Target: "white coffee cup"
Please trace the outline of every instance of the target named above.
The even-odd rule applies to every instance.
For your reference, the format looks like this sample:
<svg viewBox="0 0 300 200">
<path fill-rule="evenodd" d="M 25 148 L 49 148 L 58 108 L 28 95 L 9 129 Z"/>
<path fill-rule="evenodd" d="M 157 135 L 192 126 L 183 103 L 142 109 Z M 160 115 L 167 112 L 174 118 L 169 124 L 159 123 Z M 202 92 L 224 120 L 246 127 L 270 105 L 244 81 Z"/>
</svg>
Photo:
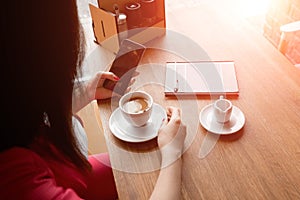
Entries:
<svg viewBox="0 0 300 200">
<path fill-rule="evenodd" d="M 133 125 L 133 126 L 140 127 L 146 124 L 150 118 L 151 116 L 153 104 L 153 99 L 151 95 L 143 91 L 132 91 L 134 92 L 125 93 L 127 94 L 123 95 L 119 101 L 119 107 L 123 116 L 127 121 L 129 123 Z"/>
<path fill-rule="evenodd" d="M 214 102 L 213 106 L 214 114 L 216 121 L 220 123 L 225 123 L 229 121 L 232 113 L 232 106 L 233 108 L 232 102 L 227 99 L 223 99 L 225 98 L 222 96 L 220 96 L 220 98 Z"/>
</svg>

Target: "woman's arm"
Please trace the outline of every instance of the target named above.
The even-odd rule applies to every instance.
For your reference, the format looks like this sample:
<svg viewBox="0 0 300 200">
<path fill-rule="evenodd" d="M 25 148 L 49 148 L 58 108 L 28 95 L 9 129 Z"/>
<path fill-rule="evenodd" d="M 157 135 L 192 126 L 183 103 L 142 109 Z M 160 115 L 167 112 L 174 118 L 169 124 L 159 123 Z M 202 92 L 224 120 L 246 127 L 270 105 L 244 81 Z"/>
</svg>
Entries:
<svg viewBox="0 0 300 200">
<path fill-rule="evenodd" d="M 153 200 L 176 200 L 181 198 L 181 175 L 182 159 L 180 158 L 173 163 L 171 165 L 161 169 L 158 179 L 153 192 L 150 199 Z"/>
<path fill-rule="evenodd" d="M 158 139 L 158 144 L 161 151 L 162 160 L 161 169 L 158 179 L 153 192 L 150 199 L 168 200 L 168 199 L 172 200 L 181 199 L 181 175 L 182 161 L 181 157 L 184 144 L 184 140 L 186 135 L 186 127 L 181 124 L 180 110 L 173 107 L 166 109 L 171 120 L 165 120 L 163 125 L 159 132 Z"/>
</svg>

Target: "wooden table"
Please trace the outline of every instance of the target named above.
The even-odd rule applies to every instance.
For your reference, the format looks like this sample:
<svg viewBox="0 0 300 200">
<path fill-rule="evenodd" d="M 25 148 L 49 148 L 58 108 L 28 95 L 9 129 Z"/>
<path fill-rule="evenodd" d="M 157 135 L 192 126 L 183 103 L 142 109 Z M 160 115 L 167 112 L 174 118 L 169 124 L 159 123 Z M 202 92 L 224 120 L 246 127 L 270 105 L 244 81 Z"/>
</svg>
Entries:
<svg viewBox="0 0 300 200">
<path fill-rule="evenodd" d="M 163 106 L 173 105 L 181 107 L 183 122 L 188 126 L 188 133 L 185 143 L 185 151 L 183 156 L 182 191 L 182 199 L 300 199 L 300 72 L 247 21 L 236 16 L 233 7 L 226 5 L 221 0 L 201 1 L 194 6 L 170 7 L 167 13 L 167 26 L 169 30 L 165 37 L 158 39 L 148 46 L 154 48 L 147 50 L 141 65 L 138 69 L 140 75 L 132 89 L 142 89 L 152 94 L 155 102 Z M 199 114 L 201 109 L 212 102 L 216 97 L 203 98 L 199 97 L 179 98 L 166 98 L 163 93 L 165 62 L 169 61 L 196 60 L 235 60 L 240 92 L 239 98 L 231 98 L 234 105 L 242 110 L 247 120 L 243 129 L 234 134 L 220 137 L 213 150 L 203 159 L 199 159 L 199 150 L 204 138 L 209 133 L 199 124 Z M 109 151 L 114 172 L 115 179 L 120 199 L 148 199 L 152 191 L 159 173 L 160 157 L 155 139 L 141 143 L 129 143 L 121 141 L 112 135 L 108 125 L 109 117 L 116 107 L 117 99 L 110 101 L 103 101 L 98 103 L 107 146 Z"/>
</svg>

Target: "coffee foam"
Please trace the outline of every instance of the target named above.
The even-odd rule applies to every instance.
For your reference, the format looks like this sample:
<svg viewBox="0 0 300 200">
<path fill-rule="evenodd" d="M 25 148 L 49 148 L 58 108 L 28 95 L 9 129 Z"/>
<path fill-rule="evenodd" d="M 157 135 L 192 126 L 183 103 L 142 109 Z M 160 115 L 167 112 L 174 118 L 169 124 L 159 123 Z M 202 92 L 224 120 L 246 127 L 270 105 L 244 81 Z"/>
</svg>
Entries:
<svg viewBox="0 0 300 200">
<path fill-rule="evenodd" d="M 144 98 L 143 100 L 139 99 L 133 99 L 127 102 L 123 105 L 123 109 L 127 112 L 132 113 L 140 113 L 145 111 L 148 107 L 148 103 Z"/>
</svg>

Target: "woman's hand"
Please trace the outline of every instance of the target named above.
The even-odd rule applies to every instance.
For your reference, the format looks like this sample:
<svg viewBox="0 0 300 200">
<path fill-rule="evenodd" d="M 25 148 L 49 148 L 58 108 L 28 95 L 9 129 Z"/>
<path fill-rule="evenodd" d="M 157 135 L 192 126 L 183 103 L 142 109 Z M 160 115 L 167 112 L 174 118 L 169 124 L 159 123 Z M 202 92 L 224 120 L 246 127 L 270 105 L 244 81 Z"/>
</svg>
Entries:
<svg viewBox="0 0 300 200">
<path fill-rule="evenodd" d="M 81 109 L 92 101 L 96 99 L 104 99 L 112 97 L 113 93 L 112 91 L 103 87 L 103 83 L 105 79 L 109 79 L 114 81 L 118 81 L 119 79 L 117 76 L 110 72 L 99 72 L 95 75 L 89 80 L 74 86 L 73 93 L 72 106 L 72 110 L 74 114 L 78 112 Z"/>
<path fill-rule="evenodd" d="M 180 109 L 173 107 L 168 107 L 167 109 L 167 113 L 169 120 L 165 119 L 161 128 L 159 131 L 158 136 L 158 145 L 161 151 L 163 162 L 168 162 L 178 158 L 181 156 L 184 144 L 184 142 L 186 135 L 186 126 L 184 126 L 181 122 L 181 120 Z"/>
<path fill-rule="evenodd" d="M 88 80 L 81 84 L 78 84 L 79 86 L 80 87 L 74 86 L 72 107 L 73 113 L 76 113 L 85 106 L 89 103 L 94 100 L 101 99 L 106 99 L 110 98 L 114 96 L 119 96 L 119 94 L 113 92 L 112 90 L 104 88 L 103 84 L 106 78 L 107 79 L 114 81 L 119 81 L 120 78 L 113 73 L 111 72 L 102 72 L 102 71 L 97 73 L 89 80 Z M 136 71 L 133 75 L 126 92 L 130 91 L 130 87 L 135 81 L 135 77 L 140 74 Z"/>
<path fill-rule="evenodd" d="M 106 99 L 112 97 L 113 93 L 114 92 L 110 90 L 103 87 L 104 80 L 107 79 L 114 81 L 118 81 L 120 79 L 116 75 L 111 72 L 98 72 L 97 74 L 92 77 L 88 82 L 87 80 L 87 87 L 86 87 L 90 101 L 94 100 L 95 99 Z"/>
<path fill-rule="evenodd" d="M 114 81 L 119 81 L 120 79 L 120 77 L 116 76 L 114 73 L 110 72 L 99 72 L 87 82 L 87 90 L 90 100 L 91 101 L 95 99 L 105 99 L 113 97 L 111 96 L 115 96 L 120 95 L 115 93 L 111 90 L 107 89 L 103 87 L 103 84 L 106 78 L 107 79 Z M 131 88 L 130 87 L 135 81 L 135 77 L 139 75 L 139 73 L 138 72 L 134 72 L 131 79 L 129 84 L 128 87 L 125 92 L 131 91 L 130 90 Z"/>
</svg>

